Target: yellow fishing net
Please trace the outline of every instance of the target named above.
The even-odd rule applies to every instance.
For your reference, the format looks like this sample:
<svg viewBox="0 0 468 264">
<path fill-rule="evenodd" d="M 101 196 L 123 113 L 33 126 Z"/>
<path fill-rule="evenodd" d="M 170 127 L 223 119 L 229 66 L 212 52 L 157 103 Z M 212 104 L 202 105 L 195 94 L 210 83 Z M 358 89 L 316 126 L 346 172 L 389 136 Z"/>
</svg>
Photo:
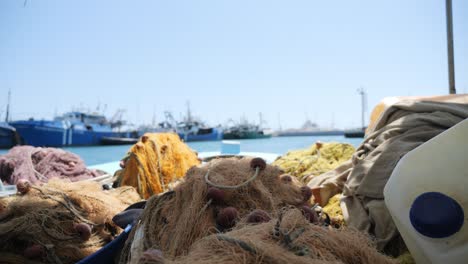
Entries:
<svg viewBox="0 0 468 264">
<path fill-rule="evenodd" d="M 272 164 L 280 167 L 288 173 L 296 177 L 302 181 L 307 182 L 305 176 L 316 176 L 334 169 L 344 162 L 350 159 L 355 150 L 353 146 L 349 144 L 339 143 L 322 143 L 318 142 L 307 149 L 291 151 L 277 160 Z"/>
<path fill-rule="evenodd" d="M 120 175 L 119 184 L 124 185 L 134 186 L 142 197 L 146 199 L 152 195 L 166 191 L 168 188 L 168 184 L 184 176 L 188 169 L 200 163 L 196 153 L 180 140 L 179 135 L 172 133 L 147 133 L 141 139 L 141 141 L 132 146 L 124 160 L 124 168 Z"/>
<path fill-rule="evenodd" d="M 340 206 L 340 202 L 341 194 L 336 194 L 336 195 L 329 199 L 327 205 L 323 207 L 323 212 L 327 213 L 331 219 L 331 223 L 336 227 L 345 225 L 345 223 L 342 211 Z"/>
<path fill-rule="evenodd" d="M 350 159 L 355 151 L 355 149 L 352 145 L 343 143 L 324 143 L 318 142 L 307 149 L 291 151 L 285 155 L 276 160 L 273 164 L 278 166 L 290 174 L 297 177 L 301 182 L 308 182 L 310 178 L 324 173 L 334 169 L 346 161 Z M 340 205 L 340 198 L 341 194 L 337 194 L 329 200 L 323 211 L 329 215 L 332 223 L 336 226 L 341 226 L 345 224 Z"/>
</svg>

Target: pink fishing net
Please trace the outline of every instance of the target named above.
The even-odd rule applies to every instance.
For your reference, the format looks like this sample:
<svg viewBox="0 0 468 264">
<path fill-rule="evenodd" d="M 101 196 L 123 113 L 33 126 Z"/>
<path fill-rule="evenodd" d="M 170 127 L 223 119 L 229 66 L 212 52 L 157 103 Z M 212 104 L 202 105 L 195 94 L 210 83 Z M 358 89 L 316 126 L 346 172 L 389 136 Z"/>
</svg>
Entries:
<svg viewBox="0 0 468 264">
<path fill-rule="evenodd" d="M 77 181 L 96 177 L 102 174 L 98 171 L 87 169 L 82 159 L 75 154 L 56 148 L 44 148 L 28 146 L 18 146 L 13 148 L 6 154 L 0 157 L 0 179 L 7 184 L 16 184 L 19 179 L 26 179 L 33 183 L 46 182 L 52 178 L 65 178 L 71 181 Z"/>
</svg>

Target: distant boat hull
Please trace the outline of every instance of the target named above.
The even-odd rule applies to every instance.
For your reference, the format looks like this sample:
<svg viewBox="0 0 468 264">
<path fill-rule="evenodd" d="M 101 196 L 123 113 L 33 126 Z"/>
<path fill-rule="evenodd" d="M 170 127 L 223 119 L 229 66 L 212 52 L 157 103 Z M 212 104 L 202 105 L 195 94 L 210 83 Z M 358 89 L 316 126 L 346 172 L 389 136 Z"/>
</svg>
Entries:
<svg viewBox="0 0 468 264">
<path fill-rule="evenodd" d="M 365 130 L 361 129 L 353 129 L 355 130 L 351 130 L 345 131 L 345 137 L 348 138 L 364 138 L 365 136 Z"/>
<path fill-rule="evenodd" d="M 257 132 L 245 132 L 233 133 L 227 132 L 223 134 L 223 139 L 256 139 L 269 138 L 273 135 L 269 134 L 265 134 Z"/>
<path fill-rule="evenodd" d="M 10 148 L 19 143 L 16 131 L 14 127 L 10 126 L 6 123 L 0 123 L 0 148 Z"/>
<path fill-rule="evenodd" d="M 179 137 L 184 141 L 186 142 L 199 141 L 214 141 L 221 140 L 223 137 L 223 131 L 216 128 L 210 128 L 208 129 L 200 129 L 200 132 L 197 134 L 186 134 L 178 132 Z"/>
<path fill-rule="evenodd" d="M 342 136 L 346 133 L 342 130 L 332 130 L 328 131 L 289 131 L 291 132 L 286 131 L 282 132 L 278 132 L 277 136 L 283 137 L 290 136 Z"/>
<path fill-rule="evenodd" d="M 115 135 L 115 133 L 111 131 L 94 131 L 80 130 L 67 127 L 65 122 L 55 121 L 17 121 L 10 124 L 15 127 L 20 137 L 23 144 L 35 146 L 39 147 L 44 146 L 49 147 L 72 146 L 101 145 L 101 137 L 111 137 Z"/>
<path fill-rule="evenodd" d="M 139 139 L 135 138 L 130 138 L 112 137 L 102 137 L 101 140 L 101 144 L 104 145 L 129 145 L 137 143 Z"/>
</svg>

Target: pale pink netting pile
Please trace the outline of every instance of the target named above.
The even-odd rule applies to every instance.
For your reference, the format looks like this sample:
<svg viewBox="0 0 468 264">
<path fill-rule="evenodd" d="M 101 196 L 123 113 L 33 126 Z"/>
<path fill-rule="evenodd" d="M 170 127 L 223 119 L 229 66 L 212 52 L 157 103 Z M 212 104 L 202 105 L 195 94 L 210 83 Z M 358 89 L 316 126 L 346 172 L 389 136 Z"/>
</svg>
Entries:
<svg viewBox="0 0 468 264">
<path fill-rule="evenodd" d="M 78 155 L 56 148 L 44 148 L 28 146 L 18 146 L 11 149 L 7 154 L 0 156 L 0 179 L 7 184 L 16 184 L 19 179 L 26 179 L 33 183 L 46 182 L 52 178 L 65 178 L 71 181 L 78 181 L 95 177 L 103 174 L 98 171 L 87 169 L 83 161 Z"/>
</svg>

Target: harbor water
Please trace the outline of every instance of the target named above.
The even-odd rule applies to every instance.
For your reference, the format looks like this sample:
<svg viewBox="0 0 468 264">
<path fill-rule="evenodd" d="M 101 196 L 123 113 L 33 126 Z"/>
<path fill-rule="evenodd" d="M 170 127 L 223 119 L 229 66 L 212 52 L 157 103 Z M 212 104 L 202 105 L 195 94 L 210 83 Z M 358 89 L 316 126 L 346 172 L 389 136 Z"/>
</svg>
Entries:
<svg viewBox="0 0 468 264">
<path fill-rule="evenodd" d="M 280 155 L 284 154 L 291 150 L 301 149 L 309 147 L 317 141 L 328 142 L 333 142 L 348 143 L 356 147 L 362 142 L 362 138 L 346 138 L 343 136 L 302 136 L 300 137 L 275 137 L 259 139 L 235 140 L 241 142 L 241 151 L 248 152 L 261 152 L 274 153 Z M 75 147 L 68 147 L 62 148 L 80 156 L 88 166 L 120 160 L 127 152 L 132 145 L 120 145 L 118 146 L 97 146 Z M 221 151 L 221 141 L 206 141 L 204 142 L 188 142 L 188 145 L 197 152 L 216 151 Z M 0 155 L 5 154 L 9 151 L 2 148 L 0 151 Z"/>
</svg>

